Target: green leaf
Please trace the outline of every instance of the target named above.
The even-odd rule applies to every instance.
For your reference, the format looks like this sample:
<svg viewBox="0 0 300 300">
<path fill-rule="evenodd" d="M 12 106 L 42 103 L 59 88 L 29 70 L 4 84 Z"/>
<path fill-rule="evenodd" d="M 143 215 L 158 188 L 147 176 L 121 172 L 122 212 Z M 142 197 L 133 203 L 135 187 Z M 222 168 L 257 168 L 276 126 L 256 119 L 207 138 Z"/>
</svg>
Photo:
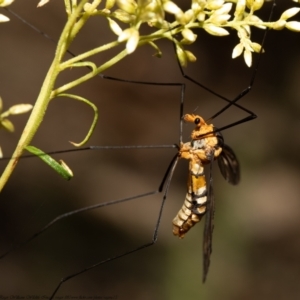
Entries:
<svg viewBox="0 0 300 300">
<path fill-rule="evenodd" d="M 61 160 L 58 162 L 55 160 L 50 156 L 41 150 L 33 146 L 28 146 L 24 148 L 31 153 L 37 156 L 41 159 L 52 168 L 65 179 L 68 180 L 69 180 L 73 177 L 73 173 L 69 167 Z"/>
</svg>

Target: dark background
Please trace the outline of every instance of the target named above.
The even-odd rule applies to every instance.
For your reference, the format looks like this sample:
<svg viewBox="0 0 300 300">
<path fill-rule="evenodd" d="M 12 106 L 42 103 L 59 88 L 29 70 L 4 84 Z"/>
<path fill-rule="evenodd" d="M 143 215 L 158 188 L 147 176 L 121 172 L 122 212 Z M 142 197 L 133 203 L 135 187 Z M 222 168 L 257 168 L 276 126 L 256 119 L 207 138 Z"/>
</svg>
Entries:
<svg viewBox="0 0 300 300">
<path fill-rule="evenodd" d="M 236 152 L 242 168 L 242 182 L 236 187 L 229 186 L 221 176 L 218 168 L 214 167 L 214 182 L 216 209 L 212 262 L 207 283 L 202 285 L 202 238 L 203 224 L 195 226 L 182 241 L 172 236 L 171 222 L 184 200 L 188 167 L 187 161 L 180 161 L 174 175 L 163 214 L 156 245 L 96 268 L 65 283 L 57 294 L 66 299 L 70 297 L 94 297 L 98 299 L 193 299 L 300 299 L 300 211 L 299 186 L 300 74 L 299 34 L 284 30 L 279 32 L 269 32 L 253 91 L 238 102 L 258 115 L 258 119 L 224 131 L 224 139 Z M 121 150 L 89 151 L 61 154 L 56 159 L 64 159 L 76 175 L 69 183 L 63 180 L 37 158 L 21 160 L 9 182 L 0 196 L 0 246 L 2 254 L 13 244 L 23 241 L 60 214 L 89 205 L 121 199 L 156 190 L 172 158 L 177 152 L 173 149 Z M 163 194 L 157 194 L 73 216 L 59 222 L 42 235 L 4 258 L 0 262 L 1 274 L 0 295 L 40 299 L 51 294 L 61 278 L 107 258 L 135 248 L 151 241 Z M 157 145 L 179 143 L 179 114 L 180 88 L 171 86 L 139 85 L 95 78 L 72 91 L 94 102 L 99 110 L 99 124 L 88 145 Z M 4 10 L 0 10 L 12 20 L 0 26 L 0 94 L 4 102 L 4 109 L 19 103 L 34 103 L 53 57 L 55 45 Z M 156 82 L 186 82 L 184 113 L 198 113 L 207 119 L 225 105 L 223 101 L 184 79 L 180 74 L 171 42 L 161 41 L 162 59 L 155 58 L 151 47 L 143 47 L 109 70 L 105 74 L 123 79 Z M 231 51 L 238 41 L 234 31 L 229 37 L 215 38 L 199 30 L 197 42 L 190 48 L 197 57 L 197 62 L 189 65 L 185 71 L 193 78 L 224 96 L 232 99 L 248 86 L 253 70 L 246 67 L 242 58 L 231 60 Z M 87 132 L 93 117 L 91 109 L 79 102 L 59 97 L 51 103 L 43 123 L 32 144 L 46 151 L 72 148 L 68 141 L 79 142 Z M 65 22 L 63 1 L 53 0 L 43 8 L 36 9 L 37 1 L 17 1 L 10 8 L 42 31 L 57 40 Z M 79 35 L 71 49 L 75 54 L 116 39 L 107 29 L 107 22 L 95 18 Z M 16 128 L 15 134 L 0 132 L 1 146 L 5 156 L 10 156 L 28 116 L 22 115 L 11 118 Z M 219 128 L 247 115 L 235 108 L 231 109 L 213 122 Z M 74 69 L 64 73 L 57 82 L 57 87 L 87 71 Z M 273 19 L 277 19 L 283 10 L 297 5 L 291 1 L 278 1 Z M 114 55 L 110 52 L 95 58 L 96 63 L 103 62 Z M 188 140 L 192 126 L 184 125 L 184 141 Z M 255 30 L 253 39 L 258 42 L 262 39 L 261 30 Z M 271 4 L 267 3 L 261 17 L 267 19 Z M 4 168 L 6 160 L 0 164 Z"/>
</svg>

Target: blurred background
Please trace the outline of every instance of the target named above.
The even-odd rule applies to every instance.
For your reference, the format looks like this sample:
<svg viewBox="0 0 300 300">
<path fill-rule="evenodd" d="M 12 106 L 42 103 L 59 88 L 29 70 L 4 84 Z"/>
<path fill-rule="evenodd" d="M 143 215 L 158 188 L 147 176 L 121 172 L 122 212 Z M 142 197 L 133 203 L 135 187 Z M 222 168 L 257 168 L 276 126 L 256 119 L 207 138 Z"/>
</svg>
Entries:
<svg viewBox="0 0 300 300">
<path fill-rule="evenodd" d="M 171 299 L 257 299 L 300 299 L 300 138 L 300 67 L 299 34 L 284 30 L 279 32 L 269 32 L 253 89 L 239 103 L 257 114 L 258 118 L 222 132 L 226 143 L 233 148 L 240 161 L 242 174 L 241 183 L 234 188 L 225 182 L 216 165 L 214 169 L 214 185 L 216 209 L 212 260 L 207 282 L 202 285 L 202 246 L 203 222 L 191 230 L 182 241 L 173 236 L 171 222 L 184 201 L 189 162 L 180 161 L 174 174 L 163 213 L 156 245 L 102 265 L 70 280 L 63 285 L 56 296 L 62 299 Z M 157 190 L 172 158 L 176 153 L 176 149 L 106 150 L 58 154 L 55 158 L 65 160 L 76 176 L 67 183 L 38 158 L 22 159 L 0 197 L 0 248 L 2 253 L 31 236 L 56 217 L 64 213 L 87 206 L 138 195 Z M 151 242 L 163 196 L 159 193 L 73 216 L 60 221 L 39 237 L 9 254 L 0 261 L 1 274 L 0 295 L 14 299 L 44 299 L 50 296 L 60 279 L 101 261 Z M 99 124 L 88 145 L 106 146 L 179 144 L 180 88 L 175 86 L 141 85 L 95 78 L 72 91 L 96 104 L 99 110 Z M 34 103 L 55 52 L 55 44 L 38 33 L 6 11 L 0 10 L 12 20 L 0 26 L 0 94 L 4 102 L 4 110 L 15 104 Z M 197 113 L 207 119 L 224 106 L 225 102 L 183 78 L 178 67 L 172 44 L 161 40 L 162 58 L 153 57 L 153 48 L 143 47 L 109 70 L 104 74 L 123 79 L 162 83 L 186 83 L 183 113 Z M 184 70 L 189 76 L 223 96 L 232 99 L 248 86 L 254 69 L 248 69 L 242 58 L 231 59 L 232 48 L 239 42 L 234 31 L 229 37 L 215 38 L 199 30 L 197 42 L 190 49 L 197 57 L 197 61 Z M 59 98 L 51 102 L 43 123 L 32 144 L 46 152 L 72 148 L 68 141 L 81 142 L 92 122 L 93 112 L 87 105 L 69 99 Z M 30 23 L 57 40 L 66 20 L 62 1 L 54 0 L 42 8 L 37 9 L 35 0 L 15 2 L 10 8 Z M 77 54 L 115 39 L 107 30 L 107 23 L 95 17 L 78 36 L 70 49 Z M 11 118 L 16 128 L 15 134 L 0 132 L 1 147 L 6 158 L 11 154 L 29 115 L 21 115 Z M 231 108 L 214 121 L 215 126 L 221 127 L 247 116 L 236 108 Z M 64 73 L 57 82 L 57 87 L 83 74 L 86 70 L 72 69 Z M 278 19 L 283 10 L 297 5 L 291 1 L 277 1 L 273 19 Z M 98 64 L 112 57 L 115 52 L 108 52 L 94 59 Z M 188 141 L 192 125 L 184 124 L 184 141 Z M 266 4 L 260 15 L 266 20 L 272 4 Z M 253 33 L 253 40 L 260 43 L 263 31 L 258 30 Z M 0 161 L 3 170 L 7 161 Z"/>
</svg>

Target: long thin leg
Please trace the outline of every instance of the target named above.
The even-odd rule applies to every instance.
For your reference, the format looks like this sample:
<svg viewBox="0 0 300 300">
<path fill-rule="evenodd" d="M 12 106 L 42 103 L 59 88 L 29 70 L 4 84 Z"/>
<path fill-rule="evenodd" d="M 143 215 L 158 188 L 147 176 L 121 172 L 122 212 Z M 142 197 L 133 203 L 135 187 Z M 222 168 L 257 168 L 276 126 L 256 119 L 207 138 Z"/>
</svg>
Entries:
<svg viewBox="0 0 300 300">
<path fill-rule="evenodd" d="M 58 284 L 50 298 L 50 300 L 53 299 L 56 294 L 62 285 L 69 280 L 75 277 L 88 271 L 104 264 L 120 258 L 141 250 L 149 247 L 153 245 L 157 242 L 158 237 L 158 233 L 161 220 L 162 214 L 170 185 L 174 171 L 176 167 L 179 157 L 176 155 L 172 160 L 170 165 L 168 169 L 169 173 L 167 172 L 163 180 L 167 179 L 166 184 L 165 190 L 160 207 L 160 209 L 154 230 L 152 241 L 148 243 L 142 245 L 138 247 L 115 256 L 106 259 L 96 263 L 83 269 L 65 277 L 61 279 L 60 283 Z M 157 193 L 158 191 L 153 192 Z"/>
</svg>

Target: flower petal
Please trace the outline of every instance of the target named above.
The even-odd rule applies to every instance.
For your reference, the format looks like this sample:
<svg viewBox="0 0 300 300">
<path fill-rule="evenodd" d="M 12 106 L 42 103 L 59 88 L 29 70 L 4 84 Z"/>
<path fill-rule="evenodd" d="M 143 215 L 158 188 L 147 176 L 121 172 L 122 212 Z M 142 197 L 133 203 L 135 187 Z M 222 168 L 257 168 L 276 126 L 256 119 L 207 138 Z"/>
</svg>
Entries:
<svg viewBox="0 0 300 300">
<path fill-rule="evenodd" d="M 0 23 L 9 21 L 10 19 L 4 15 L 2 14 L 0 14 Z"/>
<path fill-rule="evenodd" d="M 292 30 L 290 31 L 300 32 L 300 22 L 294 21 L 289 21 L 291 22 L 287 22 L 285 27 L 290 30 Z"/>
<path fill-rule="evenodd" d="M 192 52 L 185 50 L 186 58 L 187 56 L 188 61 L 193 62 L 194 62 L 198 59 L 196 57 Z"/>
<path fill-rule="evenodd" d="M 15 105 L 9 108 L 9 114 L 14 115 L 25 113 L 31 110 L 33 106 L 30 104 L 17 104 L 19 105 Z"/>
<path fill-rule="evenodd" d="M 168 1 L 163 4 L 163 6 L 165 11 L 172 14 L 176 15 L 179 14 L 183 14 L 182 10 L 173 2 L 172 1 Z"/>
<path fill-rule="evenodd" d="M 117 0 L 117 4 L 119 8 L 130 14 L 135 14 L 136 12 L 137 7 L 137 3 L 133 0 Z"/>
<path fill-rule="evenodd" d="M 184 38 L 185 39 L 190 42 L 192 43 L 196 40 L 197 36 L 197 35 L 194 34 L 192 30 L 186 28 L 182 30 L 182 35 Z"/>
<path fill-rule="evenodd" d="M 38 3 L 37 7 L 40 7 L 48 3 L 50 0 L 42 0 Z"/>
<path fill-rule="evenodd" d="M 126 29 L 119 35 L 118 42 L 122 42 L 128 40 L 131 34 L 130 29 L 129 27 L 128 29 Z"/>
<path fill-rule="evenodd" d="M 242 43 L 237 44 L 234 48 L 232 53 L 232 57 L 233 59 L 241 55 L 243 51 L 244 47 Z"/>
<path fill-rule="evenodd" d="M 286 20 L 292 17 L 297 14 L 300 10 L 300 8 L 296 7 L 292 7 L 294 8 L 291 8 L 283 12 L 280 18 L 282 20 Z"/>
<path fill-rule="evenodd" d="M 110 29 L 118 36 L 120 36 L 122 32 L 122 29 L 121 28 L 116 21 L 112 20 L 111 18 L 107 18 L 109 22 Z"/>
<path fill-rule="evenodd" d="M 245 62 L 248 67 L 251 67 L 252 63 L 252 55 L 251 51 L 247 50 L 245 50 L 244 53 L 244 58 Z"/>
<path fill-rule="evenodd" d="M 205 30 L 212 35 L 219 36 L 224 36 L 229 35 L 229 32 L 225 29 L 218 26 L 216 26 L 212 24 L 204 24 L 203 29 L 204 27 L 204 31 Z"/>
</svg>

